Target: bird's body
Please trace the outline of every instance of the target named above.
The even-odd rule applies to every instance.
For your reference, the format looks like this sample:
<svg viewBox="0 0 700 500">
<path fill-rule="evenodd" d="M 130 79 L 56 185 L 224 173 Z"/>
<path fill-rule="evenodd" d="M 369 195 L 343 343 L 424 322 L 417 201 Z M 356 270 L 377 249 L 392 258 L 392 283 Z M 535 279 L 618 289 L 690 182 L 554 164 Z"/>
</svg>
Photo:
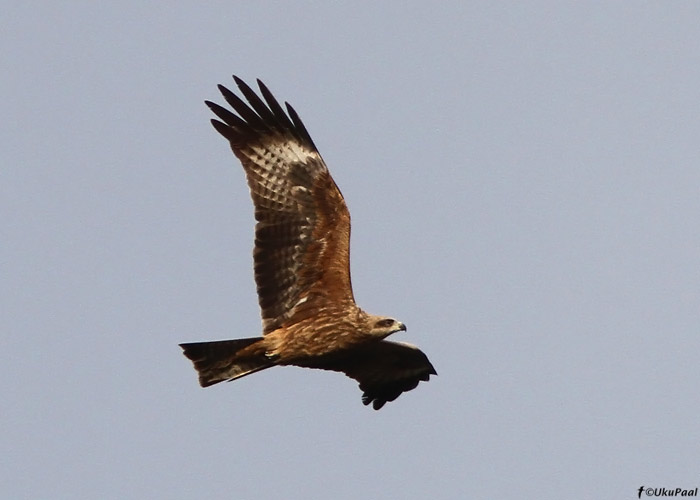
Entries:
<svg viewBox="0 0 700 500">
<path fill-rule="evenodd" d="M 235 340 L 181 344 L 185 355 L 194 362 L 202 387 L 234 379 L 277 365 L 289 365 L 338 371 L 358 380 L 364 393 L 363 402 L 377 409 L 436 373 L 426 356 L 414 346 L 383 340 L 390 334 L 406 330 L 403 324 L 392 318 L 367 314 L 356 305 L 352 292 L 349 264 L 350 216 L 343 198 L 308 133 L 295 111 L 287 104 L 287 115 L 266 87 L 258 81 L 263 100 L 241 80 L 233 77 L 249 105 L 223 86 L 218 87 L 237 115 L 211 102 L 206 103 L 222 121 L 212 120 L 214 127 L 229 140 L 233 151 L 243 165 L 255 207 L 256 226 L 254 255 L 255 275 L 263 321 L 263 337 Z"/>
</svg>

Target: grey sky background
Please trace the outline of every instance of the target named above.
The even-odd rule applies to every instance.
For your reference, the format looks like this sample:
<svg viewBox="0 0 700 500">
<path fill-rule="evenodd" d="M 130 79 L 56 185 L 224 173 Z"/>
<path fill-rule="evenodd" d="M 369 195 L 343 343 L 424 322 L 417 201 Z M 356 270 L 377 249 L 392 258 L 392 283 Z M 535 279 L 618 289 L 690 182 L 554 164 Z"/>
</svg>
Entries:
<svg viewBox="0 0 700 500">
<path fill-rule="evenodd" d="M 638 486 L 700 487 L 700 3 L 694 2 L 351 2 L 259 2 L 73 4 L 7 2 L 0 22 L 2 166 L 0 170 L 0 394 L 2 398 L 0 497 L 16 499 L 159 499 L 636 498 Z M 251 82 L 258 77 L 299 112 L 344 194 L 353 218 L 352 269 L 356 299 L 367 311 L 401 318 L 409 329 L 393 338 L 420 345 L 440 375 L 377 412 L 363 406 L 355 382 L 338 374 L 280 367 L 231 383 L 201 390 L 178 342 L 256 336 L 261 330 L 252 271 L 253 215 L 243 170 L 210 124 L 205 98 L 221 102 L 215 84 L 233 85 L 232 72 Z"/>
</svg>

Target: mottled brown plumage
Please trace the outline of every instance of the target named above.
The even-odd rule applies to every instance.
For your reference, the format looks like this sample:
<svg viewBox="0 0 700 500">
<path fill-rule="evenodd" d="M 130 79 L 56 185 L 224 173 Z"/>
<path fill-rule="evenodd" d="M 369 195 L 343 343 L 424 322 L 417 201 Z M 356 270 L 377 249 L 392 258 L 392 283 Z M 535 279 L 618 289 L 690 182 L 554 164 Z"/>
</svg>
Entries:
<svg viewBox="0 0 700 500">
<path fill-rule="evenodd" d="M 202 387 L 238 378 L 275 365 L 289 365 L 339 371 L 358 381 L 363 394 L 363 402 L 378 409 L 436 373 L 424 353 L 414 346 L 383 340 L 390 334 L 405 330 L 405 326 L 392 318 L 368 315 L 354 303 L 349 266 L 350 215 L 343 198 L 306 129 L 293 108 L 286 103 L 286 113 L 262 82 L 258 81 L 262 99 L 240 79 L 233 77 L 247 103 L 223 86 L 218 88 L 236 114 L 212 102 L 205 102 L 220 120 L 211 120 L 214 126 L 229 142 L 234 153 L 243 165 L 255 208 L 256 227 L 255 232 L 254 269 L 263 324 L 263 337 L 223 341 L 181 344 L 185 355 L 195 364 Z"/>
</svg>

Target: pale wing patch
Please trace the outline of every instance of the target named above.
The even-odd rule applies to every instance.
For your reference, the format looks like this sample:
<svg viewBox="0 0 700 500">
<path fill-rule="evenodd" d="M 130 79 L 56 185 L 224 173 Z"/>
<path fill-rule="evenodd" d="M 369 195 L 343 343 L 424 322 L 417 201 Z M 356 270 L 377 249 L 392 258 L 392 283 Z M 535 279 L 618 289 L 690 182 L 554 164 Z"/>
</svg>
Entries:
<svg viewBox="0 0 700 500">
<path fill-rule="evenodd" d="M 286 141 L 277 145 L 280 149 L 289 151 L 294 156 L 295 156 L 298 162 L 306 163 L 309 160 L 321 160 L 320 156 L 317 151 L 312 151 L 302 146 L 295 142 L 290 141 Z"/>
<path fill-rule="evenodd" d="M 288 161 L 304 163 L 310 160 L 321 160 L 319 153 L 308 149 L 292 141 L 287 140 L 272 142 L 274 141 L 266 142 L 264 146 L 258 145 L 252 145 L 248 146 L 257 156 L 255 163 L 264 163 L 273 164 L 277 161 Z M 264 162 L 259 162 L 260 158 Z"/>
</svg>

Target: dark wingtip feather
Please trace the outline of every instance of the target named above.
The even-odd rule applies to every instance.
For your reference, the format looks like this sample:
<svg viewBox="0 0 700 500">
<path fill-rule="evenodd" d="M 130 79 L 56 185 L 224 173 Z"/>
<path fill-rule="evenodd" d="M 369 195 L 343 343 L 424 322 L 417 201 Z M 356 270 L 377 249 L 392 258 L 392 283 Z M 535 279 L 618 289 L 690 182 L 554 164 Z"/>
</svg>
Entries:
<svg viewBox="0 0 700 500">
<path fill-rule="evenodd" d="M 231 76 L 239 88 L 241 87 L 241 85 L 247 86 L 243 80 L 236 75 L 235 74 Z"/>
<path fill-rule="evenodd" d="M 287 102 L 284 102 L 288 113 L 291 118 L 294 125 L 299 134 L 301 139 L 307 142 L 312 147 L 317 150 L 317 149 L 306 128 L 299 116 L 293 107 Z"/>
<path fill-rule="evenodd" d="M 272 96 L 271 92 L 265 84 L 258 78 L 256 81 L 261 92 L 266 99 L 267 100 L 266 94 Z M 272 99 L 276 101 L 273 96 Z"/>
<path fill-rule="evenodd" d="M 242 80 L 234 76 L 234 79 L 239 89 L 255 112 L 269 125 L 282 129 L 284 128 L 284 123 L 280 121 L 266 104 L 261 99 L 255 91 Z"/>
<path fill-rule="evenodd" d="M 233 74 L 233 78 L 237 86 L 241 91 L 243 94 L 247 96 L 249 94 L 255 94 L 255 93 L 249 85 L 244 81 L 238 77 L 234 75 Z"/>
<path fill-rule="evenodd" d="M 364 396 L 363 395 L 362 401 L 365 406 L 370 405 L 368 404 L 372 403 L 372 408 L 375 410 L 380 410 L 386 403 L 387 402 L 382 400 L 376 399 L 372 400 L 374 399 Z"/>
<path fill-rule="evenodd" d="M 211 119 L 210 121 L 214 128 L 223 136 L 230 140 L 231 130 L 229 126 L 224 123 L 220 121 L 215 119 Z"/>
<path fill-rule="evenodd" d="M 219 90 L 225 99 L 245 122 L 247 122 L 252 128 L 266 129 L 267 127 L 263 119 L 257 114 L 255 110 L 239 97 L 223 85 L 218 85 Z"/>
<path fill-rule="evenodd" d="M 207 105 L 214 114 L 229 126 L 234 127 L 245 128 L 247 124 L 244 120 L 227 109 L 217 104 L 210 101 L 204 101 Z"/>
<path fill-rule="evenodd" d="M 294 130 L 294 125 L 267 86 L 259 79 L 256 79 L 261 93 L 267 105 L 278 122 L 282 127 L 292 131 Z"/>
</svg>

